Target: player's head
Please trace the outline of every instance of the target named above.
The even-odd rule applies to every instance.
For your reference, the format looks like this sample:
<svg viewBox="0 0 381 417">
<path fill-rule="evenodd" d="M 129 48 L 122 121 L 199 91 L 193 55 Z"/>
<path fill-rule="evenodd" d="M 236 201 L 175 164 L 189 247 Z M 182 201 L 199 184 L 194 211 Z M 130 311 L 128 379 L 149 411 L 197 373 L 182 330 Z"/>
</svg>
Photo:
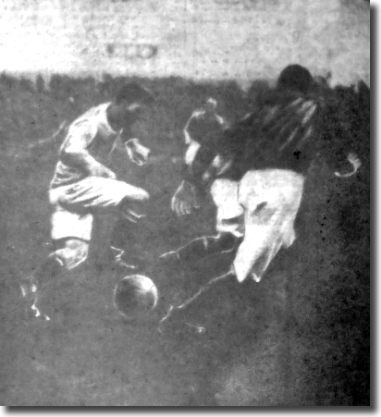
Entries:
<svg viewBox="0 0 381 417">
<path fill-rule="evenodd" d="M 204 106 L 206 111 L 211 114 L 215 113 L 217 110 L 218 103 L 216 99 L 212 97 L 209 97 L 206 101 Z"/>
<path fill-rule="evenodd" d="M 303 93 L 307 93 L 311 88 L 313 83 L 313 79 L 308 69 L 300 65 L 296 64 L 291 64 L 293 65 L 289 65 L 282 70 L 279 76 L 277 84 L 278 88 L 290 90 L 299 92 Z"/>
<path fill-rule="evenodd" d="M 141 116 L 142 112 L 152 105 L 154 102 L 154 97 L 147 89 L 136 83 L 128 83 L 119 89 L 112 102 L 111 110 L 111 114 L 114 124 L 118 125 L 118 127 L 123 127 L 130 124 L 135 121 Z"/>
</svg>

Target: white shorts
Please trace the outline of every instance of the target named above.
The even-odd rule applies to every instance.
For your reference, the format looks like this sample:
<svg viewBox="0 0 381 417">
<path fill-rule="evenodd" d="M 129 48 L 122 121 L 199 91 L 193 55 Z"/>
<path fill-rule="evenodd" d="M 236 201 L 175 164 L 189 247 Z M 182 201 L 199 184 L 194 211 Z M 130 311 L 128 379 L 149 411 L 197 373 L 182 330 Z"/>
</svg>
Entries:
<svg viewBox="0 0 381 417">
<path fill-rule="evenodd" d="M 244 209 L 239 202 L 239 182 L 226 179 L 218 179 L 213 182 L 210 192 L 217 208 L 216 221 L 216 230 L 219 232 L 228 232 L 237 237 L 242 237 L 244 234 Z"/>
<path fill-rule="evenodd" d="M 133 186 L 122 181 L 98 177 L 88 177 L 73 184 L 61 186 L 49 190 L 49 199 L 54 208 L 51 220 L 51 238 L 55 240 L 72 237 L 78 238 L 90 242 L 93 228 L 94 212 L 98 211 L 106 213 L 111 211 L 117 207 L 125 197 L 129 197 L 133 200 L 136 195 L 141 193 L 141 189 Z"/>
<path fill-rule="evenodd" d="M 270 263 L 281 248 L 291 246 L 295 239 L 294 223 L 302 198 L 304 183 L 304 176 L 292 171 L 271 169 L 267 170 L 250 171 L 238 182 L 223 179 L 219 179 L 214 182 L 211 189 L 211 193 L 217 208 L 217 232 L 230 232 L 238 236 L 244 236 L 243 240 L 239 247 L 233 264 L 238 281 L 242 283 L 250 274 L 255 281 L 259 282 Z"/>
</svg>

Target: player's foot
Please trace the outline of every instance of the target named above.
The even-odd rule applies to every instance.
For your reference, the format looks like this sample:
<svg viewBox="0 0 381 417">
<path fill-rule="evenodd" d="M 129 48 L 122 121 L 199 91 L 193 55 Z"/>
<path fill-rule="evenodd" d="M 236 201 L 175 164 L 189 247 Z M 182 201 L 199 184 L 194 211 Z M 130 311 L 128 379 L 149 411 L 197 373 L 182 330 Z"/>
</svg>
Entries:
<svg viewBox="0 0 381 417">
<path fill-rule="evenodd" d="M 185 322 L 185 326 L 187 326 L 189 330 L 196 334 L 200 334 L 199 335 L 206 333 L 207 330 L 206 327 L 198 324 L 189 322 Z"/>
<path fill-rule="evenodd" d="M 190 320 L 183 314 L 183 310 L 175 306 L 171 305 L 168 309 L 166 313 L 159 321 L 158 328 L 158 332 L 162 335 L 175 332 L 181 332 L 185 331 L 197 335 L 201 335 L 206 333 L 206 327 Z"/>
<path fill-rule="evenodd" d="M 168 276 L 168 274 L 172 275 L 175 274 L 177 283 L 179 280 L 185 280 L 185 276 L 188 269 L 188 265 L 184 264 L 182 260 L 179 255 L 178 251 L 172 250 L 161 254 L 158 258 L 157 267 L 162 270 L 164 276 Z"/>
<path fill-rule="evenodd" d="M 123 259 L 115 259 L 114 262 L 117 266 L 123 268 L 123 269 L 127 269 L 130 271 L 137 271 L 140 269 L 138 265 L 124 261 Z"/>
<path fill-rule="evenodd" d="M 113 256 L 113 261 L 115 265 L 124 269 L 128 269 L 130 271 L 135 272 L 142 269 L 144 265 L 143 266 L 143 261 L 140 259 L 135 259 L 137 258 L 132 259 L 132 257 L 127 255 L 125 250 L 118 248 L 114 246 L 110 246 Z"/>
<path fill-rule="evenodd" d="M 35 281 L 31 279 L 25 279 L 19 283 L 21 294 L 25 304 L 27 318 L 30 318 L 45 321 L 50 321 L 50 317 L 46 314 L 42 312 L 40 307 L 38 307 L 38 289 L 37 285 Z"/>
<path fill-rule="evenodd" d="M 33 303 L 37 297 L 37 285 L 35 281 L 31 279 L 25 279 L 19 282 L 19 284 L 21 294 L 24 300 L 29 301 Z"/>
<path fill-rule="evenodd" d="M 183 322 L 172 320 L 170 320 L 164 323 L 160 323 L 157 330 L 160 335 L 167 335 L 171 334 L 180 333 L 185 334 L 183 333 L 190 334 L 200 336 L 204 335 L 207 331 L 206 327 L 198 324 L 190 322 Z"/>
<path fill-rule="evenodd" d="M 50 316 L 45 313 L 42 312 L 39 307 L 38 308 L 36 304 L 33 304 L 29 309 L 27 312 L 29 313 L 28 316 L 34 319 L 41 321 L 49 321 L 51 320 Z"/>
</svg>

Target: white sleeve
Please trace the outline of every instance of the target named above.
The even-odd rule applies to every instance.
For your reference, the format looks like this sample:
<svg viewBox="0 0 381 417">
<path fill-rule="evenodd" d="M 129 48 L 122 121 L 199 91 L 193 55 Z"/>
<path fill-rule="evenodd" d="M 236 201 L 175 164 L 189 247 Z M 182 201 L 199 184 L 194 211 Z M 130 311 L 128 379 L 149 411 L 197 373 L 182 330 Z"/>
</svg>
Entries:
<svg viewBox="0 0 381 417">
<path fill-rule="evenodd" d="M 97 133 L 97 127 L 86 121 L 82 121 L 84 122 L 75 123 L 70 126 L 68 133 L 61 147 L 61 151 L 69 148 L 80 151 L 82 150 L 86 150 L 92 142 L 95 137 Z"/>
</svg>

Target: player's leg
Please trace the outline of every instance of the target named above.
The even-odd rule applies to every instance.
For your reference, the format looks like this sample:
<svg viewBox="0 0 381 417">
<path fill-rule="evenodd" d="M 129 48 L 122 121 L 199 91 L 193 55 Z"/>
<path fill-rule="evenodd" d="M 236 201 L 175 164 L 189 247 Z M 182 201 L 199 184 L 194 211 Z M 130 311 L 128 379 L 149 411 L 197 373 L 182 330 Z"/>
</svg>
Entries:
<svg viewBox="0 0 381 417">
<path fill-rule="evenodd" d="M 93 224 L 93 215 L 89 213 L 75 213 L 63 209 L 51 195 L 51 202 L 55 202 L 55 208 L 51 218 L 51 238 L 54 245 L 54 249 L 49 255 L 37 268 L 32 274 L 23 279 L 20 284 L 22 295 L 27 303 L 34 316 L 39 317 L 41 313 L 37 306 L 41 293 L 46 285 L 57 277 L 63 271 L 71 270 L 85 262 L 88 256 Z M 57 194 L 55 189 L 52 195 Z"/>
<path fill-rule="evenodd" d="M 20 280 L 19 284 L 20 286 L 22 297 L 23 297 L 28 309 L 28 313 L 33 317 L 49 320 L 51 318 L 41 311 L 37 305 L 40 291 L 40 283 L 42 282 L 46 283 L 49 279 L 53 279 L 60 274 L 62 267 L 62 263 L 55 257 L 53 252 L 40 264 L 32 274 Z"/>
<path fill-rule="evenodd" d="M 110 248 L 113 254 L 114 263 L 115 262 L 124 269 L 127 269 L 133 272 L 141 271 L 147 267 L 147 254 L 141 250 L 142 236 L 147 234 L 142 230 L 156 230 L 156 224 L 146 222 L 153 222 L 155 219 L 149 219 L 149 216 L 142 218 L 136 223 L 127 220 L 122 216 L 120 216 L 113 225 L 113 229 L 111 237 L 111 243 Z"/>
<path fill-rule="evenodd" d="M 294 241 L 294 233 L 293 224 L 301 199 L 303 188 L 303 176 L 290 172 L 278 172 L 274 173 L 268 172 L 255 171 L 247 173 L 241 182 L 239 192 L 240 205 L 245 209 L 245 230 L 244 237 L 238 249 L 237 254 L 230 268 L 226 273 L 211 279 L 195 293 L 180 303 L 170 307 L 167 314 L 163 318 L 164 323 L 175 314 L 185 310 L 217 284 L 232 279 L 242 283 L 251 273 L 257 282 L 261 279 L 267 268 L 282 246 L 288 247 Z"/>
<path fill-rule="evenodd" d="M 210 296 L 210 292 L 214 290 L 218 286 L 223 284 L 236 278 L 235 272 L 233 267 L 230 267 L 226 272 L 210 279 L 195 292 L 189 296 L 176 303 L 167 305 L 165 308 L 160 311 L 161 314 L 159 322 L 159 332 L 163 332 L 166 326 L 174 320 L 182 320 L 188 326 L 190 330 L 200 334 L 205 332 L 205 327 L 194 323 L 186 322 L 183 320 L 187 315 L 187 309 L 194 305 L 195 302 L 200 300 L 201 297 L 206 297 Z"/>
<path fill-rule="evenodd" d="M 48 285 L 58 279 L 59 275 L 63 272 L 72 270 L 86 261 L 89 253 L 89 242 L 76 238 L 65 238 L 54 242 L 55 250 L 49 254 L 47 258 L 41 263 L 31 275 L 23 279 L 20 283 L 21 292 L 33 317 L 49 320 L 50 318 L 43 310 L 43 308 L 40 303 L 41 298 Z"/>
<path fill-rule="evenodd" d="M 211 194 L 217 209 L 217 222 L 216 227 L 218 234 L 213 236 L 204 236 L 193 240 L 184 246 L 173 251 L 167 252 L 161 255 L 161 259 L 164 260 L 164 264 L 171 272 L 175 269 L 181 271 L 175 275 L 178 276 L 185 266 L 191 266 L 196 262 L 208 256 L 221 254 L 234 253 L 242 239 L 243 233 L 243 216 L 244 212 L 238 201 L 238 182 L 220 178 L 214 182 L 211 188 Z M 189 289 L 183 292 L 181 299 L 169 303 L 175 306 L 181 305 L 186 300 L 193 297 L 197 292 L 192 289 L 190 293 Z M 174 280 L 168 280 L 170 289 L 175 286 Z M 223 276 L 232 277 L 232 270 L 230 270 Z M 184 287 L 184 283 L 176 285 Z M 195 299 L 202 295 L 198 294 Z M 201 293 L 205 293 L 204 289 Z"/>
<path fill-rule="evenodd" d="M 149 199 L 148 193 L 141 189 L 142 193 L 137 200 L 136 195 L 132 198 L 130 195 L 126 195 L 122 200 L 118 206 L 118 208 L 123 219 L 127 220 L 131 223 L 138 223 L 145 219 L 147 215 L 147 203 Z"/>
<path fill-rule="evenodd" d="M 69 210 L 80 212 L 90 210 L 96 213 L 98 217 L 103 217 L 109 215 L 113 215 L 116 217 L 109 222 L 111 226 L 118 215 L 131 224 L 141 223 L 145 217 L 147 203 L 149 199 L 149 195 L 144 189 L 134 186 L 122 181 L 97 177 L 89 177 L 65 188 L 65 192 L 60 194 L 59 203 Z M 125 249 L 116 247 L 115 252 L 116 254 L 115 259 L 118 264 L 135 267 L 129 261 L 125 262 L 122 260 L 120 255 Z M 108 233 L 107 241 L 97 242 L 97 246 L 111 247 L 111 237 L 112 233 Z M 109 231 L 113 229 L 110 226 Z"/>
<path fill-rule="evenodd" d="M 163 254 L 159 257 L 159 262 L 156 263 L 154 269 L 151 273 L 155 278 L 155 282 L 158 286 L 160 294 L 160 301 L 157 310 L 157 314 L 161 317 L 165 315 L 171 305 L 179 305 L 194 294 L 195 290 L 195 283 L 189 277 L 193 264 L 205 258 L 214 255 L 234 253 L 241 239 L 229 233 L 222 233 L 215 236 L 205 236 L 191 240 L 188 244 L 174 251 L 170 251 Z"/>
<path fill-rule="evenodd" d="M 213 236 L 204 236 L 194 239 L 184 246 L 172 251 L 162 254 L 161 258 L 167 259 L 176 258 L 190 264 L 203 258 L 220 253 L 233 252 L 242 239 L 243 233 L 243 208 L 238 201 L 238 182 L 226 179 L 217 179 L 212 185 L 210 192 L 217 209 L 216 228 L 218 234 Z"/>
<path fill-rule="evenodd" d="M 142 229 L 150 226 L 147 214 L 149 195 L 144 189 L 120 181 L 114 184 L 114 195 L 117 196 L 115 201 L 120 201 L 116 206 L 118 218 L 114 223 L 110 237 L 110 247 L 114 255 L 114 261 L 118 266 L 131 271 L 141 270 L 146 263 L 145 257 L 134 251 L 134 244 L 141 233 Z"/>
<path fill-rule="evenodd" d="M 301 200 L 303 191 L 304 177 L 294 172 L 285 170 L 268 170 L 264 171 L 249 171 L 241 180 L 239 201 L 245 209 L 245 236 L 237 251 L 233 264 L 237 280 L 242 283 L 250 274 L 255 281 L 259 282 L 274 258 L 282 247 L 289 247 L 295 239 L 294 222 Z"/>
<path fill-rule="evenodd" d="M 192 240 L 185 245 L 175 250 L 163 253 L 160 258 L 164 260 L 172 259 L 176 259 L 189 265 L 206 257 L 218 254 L 229 253 L 234 251 L 241 240 L 241 238 L 236 236 L 231 233 L 226 232 L 211 236 L 203 236 Z"/>
<path fill-rule="evenodd" d="M 60 195 L 59 204 L 68 210 L 79 213 L 85 211 L 93 210 L 102 211 L 108 211 L 117 210 L 128 215 L 129 212 L 139 212 L 141 206 L 149 200 L 149 194 L 143 189 L 129 184 L 123 181 L 116 180 L 98 177 L 88 177 L 76 183 L 66 187 L 65 192 Z"/>
</svg>

